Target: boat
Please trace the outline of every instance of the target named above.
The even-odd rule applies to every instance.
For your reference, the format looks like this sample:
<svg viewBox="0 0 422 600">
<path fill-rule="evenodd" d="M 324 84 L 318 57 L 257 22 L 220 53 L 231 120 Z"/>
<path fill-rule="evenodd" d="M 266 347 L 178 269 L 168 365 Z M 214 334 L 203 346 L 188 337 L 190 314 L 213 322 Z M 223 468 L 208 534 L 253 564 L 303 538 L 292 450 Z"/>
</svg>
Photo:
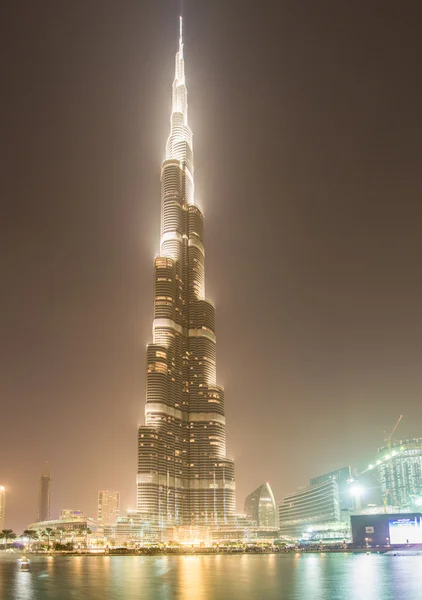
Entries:
<svg viewBox="0 0 422 600">
<path fill-rule="evenodd" d="M 18 560 L 19 563 L 22 570 L 28 570 L 30 567 L 30 562 L 28 558 L 26 556 L 22 556 L 22 558 Z"/>
</svg>

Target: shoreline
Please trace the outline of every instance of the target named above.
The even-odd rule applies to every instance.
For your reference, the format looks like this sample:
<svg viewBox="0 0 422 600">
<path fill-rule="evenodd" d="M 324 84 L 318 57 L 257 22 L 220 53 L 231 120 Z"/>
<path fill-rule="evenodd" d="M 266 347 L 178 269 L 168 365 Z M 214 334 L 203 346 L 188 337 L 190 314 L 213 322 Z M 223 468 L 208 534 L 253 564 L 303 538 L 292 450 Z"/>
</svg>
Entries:
<svg viewBox="0 0 422 600">
<path fill-rule="evenodd" d="M 277 551 L 269 550 L 246 550 L 206 549 L 181 549 L 175 550 L 161 549 L 150 549 L 146 548 L 138 549 L 114 549 L 107 551 L 93 552 L 88 550 L 70 551 L 62 551 L 62 550 L 46 552 L 32 551 L 23 551 L 17 549 L 13 552 L 0 551 L 0 556 L 14 557 L 19 558 L 24 555 L 30 557 L 41 557 L 52 558 L 61 556 L 78 557 L 139 556 L 197 556 L 256 555 L 289 555 L 326 554 L 386 554 L 393 555 L 396 553 L 422 553 L 422 548 L 417 548 L 399 547 L 395 548 L 389 547 L 380 547 L 378 548 L 314 549 L 297 549 Z"/>
</svg>

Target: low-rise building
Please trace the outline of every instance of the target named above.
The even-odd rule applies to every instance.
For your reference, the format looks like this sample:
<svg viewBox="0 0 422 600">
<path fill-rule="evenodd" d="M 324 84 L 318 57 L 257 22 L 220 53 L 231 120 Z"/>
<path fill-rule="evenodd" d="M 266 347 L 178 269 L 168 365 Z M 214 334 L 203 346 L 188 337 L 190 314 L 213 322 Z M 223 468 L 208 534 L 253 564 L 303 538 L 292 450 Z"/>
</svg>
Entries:
<svg viewBox="0 0 422 600">
<path fill-rule="evenodd" d="M 28 529 L 41 533 L 48 529 L 55 531 L 50 537 L 64 544 L 69 542 L 76 543 L 87 543 L 91 540 L 102 536 L 102 530 L 92 518 L 83 516 L 73 516 L 52 520 L 35 522 L 29 525 Z"/>
<path fill-rule="evenodd" d="M 351 526 L 353 543 L 359 546 L 382 546 L 397 545 L 422 544 L 422 513 L 396 513 L 392 514 L 364 515 L 351 515 Z"/>
</svg>

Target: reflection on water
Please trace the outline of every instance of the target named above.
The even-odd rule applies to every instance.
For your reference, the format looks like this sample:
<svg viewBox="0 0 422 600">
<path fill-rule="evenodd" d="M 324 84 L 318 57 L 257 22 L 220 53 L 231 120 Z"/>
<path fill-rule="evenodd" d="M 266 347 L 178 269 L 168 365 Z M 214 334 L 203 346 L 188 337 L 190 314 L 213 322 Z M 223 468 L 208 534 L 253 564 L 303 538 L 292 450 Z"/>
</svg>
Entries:
<svg viewBox="0 0 422 600">
<path fill-rule="evenodd" d="M 346 554 L 185 556 L 57 557 L 32 557 L 30 572 L 20 570 L 15 556 L 0 555 L 0 600 L 228 600 L 368 600 L 422 600 L 420 576 L 422 569 L 422 556 L 388 556 L 344 553 Z"/>
<path fill-rule="evenodd" d="M 13 586 L 14 590 L 15 597 L 21 600 L 30 600 L 34 597 L 33 580 L 31 576 L 30 572 L 23 570 L 18 570 L 16 574 L 16 578 Z"/>
<path fill-rule="evenodd" d="M 204 573 L 204 561 L 198 561 L 196 556 L 184 556 L 180 558 L 180 566 L 178 570 L 178 575 L 177 588 L 180 590 L 183 600 L 205 600 L 207 597 L 205 588 L 206 582 L 206 577 Z M 211 558 L 209 557 L 204 557 L 204 559 Z"/>
</svg>

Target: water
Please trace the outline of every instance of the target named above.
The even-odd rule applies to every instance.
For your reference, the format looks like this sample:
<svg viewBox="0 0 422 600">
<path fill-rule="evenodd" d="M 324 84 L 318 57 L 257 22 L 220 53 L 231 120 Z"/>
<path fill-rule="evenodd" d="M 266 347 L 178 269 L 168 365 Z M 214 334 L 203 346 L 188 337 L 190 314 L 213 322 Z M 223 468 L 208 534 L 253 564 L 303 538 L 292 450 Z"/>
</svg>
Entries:
<svg viewBox="0 0 422 600">
<path fill-rule="evenodd" d="M 30 572 L 20 570 L 16 562 L 17 555 L 0 556 L 0 600 L 7 600 L 187 600 L 422 600 L 422 556 L 388 556 L 387 555 L 341 554 L 277 555 L 171 556 L 146 556 L 32 557 Z"/>
</svg>

